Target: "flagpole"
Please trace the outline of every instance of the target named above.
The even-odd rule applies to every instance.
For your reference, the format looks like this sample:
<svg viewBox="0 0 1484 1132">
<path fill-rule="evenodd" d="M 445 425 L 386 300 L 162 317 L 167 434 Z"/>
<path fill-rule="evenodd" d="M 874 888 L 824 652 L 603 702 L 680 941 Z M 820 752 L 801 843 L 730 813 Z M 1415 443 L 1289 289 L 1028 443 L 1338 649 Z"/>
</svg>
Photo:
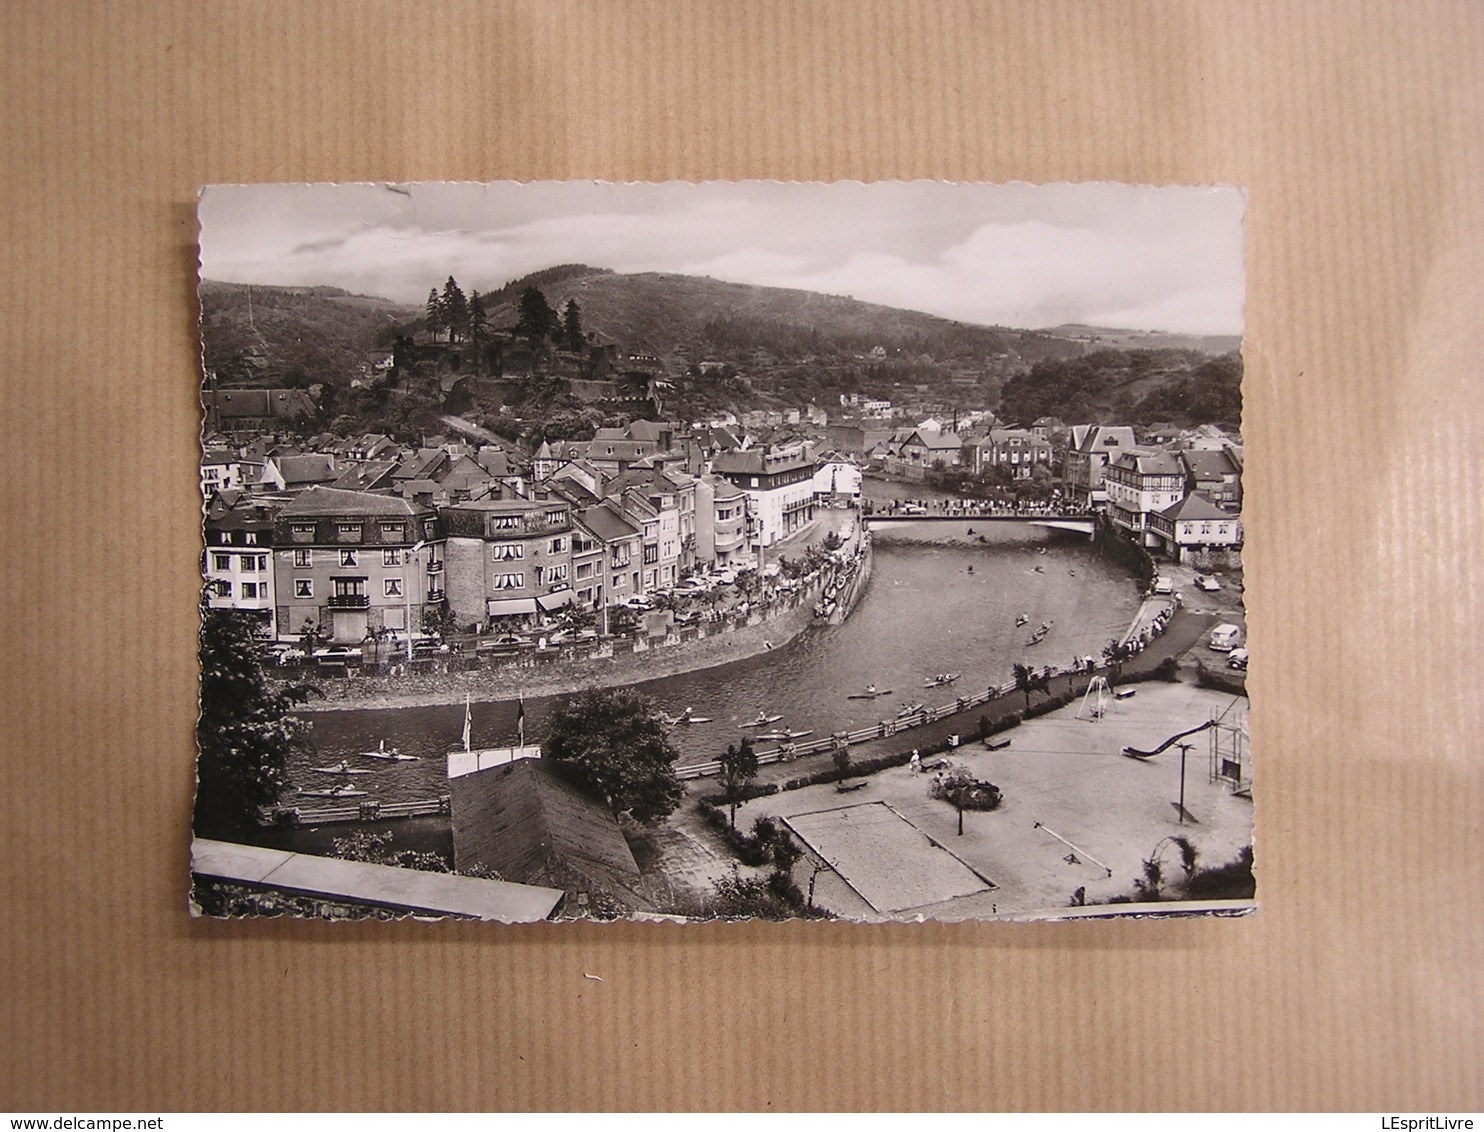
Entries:
<svg viewBox="0 0 1484 1132">
<path fill-rule="evenodd" d="M 524 707 L 523 696 L 521 696 L 518 702 L 518 712 L 517 716 L 518 734 L 518 745 L 522 752 L 525 746 L 524 725 Z"/>
<path fill-rule="evenodd" d="M 471 728 L 472 722 L 470 698 L 470 694 L 466 692 L 466 710 L 463 731 L 463 748 L 466 753 L 470 752 L 471 748 Z"/>
</svg>

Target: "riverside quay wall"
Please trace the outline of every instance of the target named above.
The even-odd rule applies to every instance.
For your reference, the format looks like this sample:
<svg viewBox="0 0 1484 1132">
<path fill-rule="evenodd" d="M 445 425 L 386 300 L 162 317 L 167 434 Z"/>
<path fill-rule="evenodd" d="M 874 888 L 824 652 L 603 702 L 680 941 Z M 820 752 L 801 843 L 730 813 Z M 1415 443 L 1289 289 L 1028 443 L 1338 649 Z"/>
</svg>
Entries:
<svg viewBox="0 0 1484 1132">
<path fill-rule="evenodd" d="M 749 606 L 745 612 L 730 612 L 711 621 L 671 626 L 662 635 L 619 637 L 590 643 L 493 656 L 456 654 L 420 659 L 381 673 L 355 666 L 297 670 L 289 679 L 316 683 L 324 695 L 296 709 L 300 712 L 372 707 L 406 707 L 456 703 L 467 697 L 483 702 L 568 693 L 587 688 L 625 685 L 712 667 L 761 655 L 788 643 L 815 624 L 838 624 L 852 612 L 868 586 L 874 557 L 869 536 L 859 529 L 844 561 L 831 564 L 808 576 L 794 593 L 778 592 Z"/>
</svg>

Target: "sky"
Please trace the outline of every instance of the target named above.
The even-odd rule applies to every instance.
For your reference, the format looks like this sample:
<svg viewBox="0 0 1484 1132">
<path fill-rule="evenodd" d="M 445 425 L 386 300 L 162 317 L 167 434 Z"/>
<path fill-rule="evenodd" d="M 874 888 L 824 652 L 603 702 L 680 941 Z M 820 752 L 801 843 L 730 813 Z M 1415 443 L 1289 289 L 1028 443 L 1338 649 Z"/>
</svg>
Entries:
<svg viewBox="0 0 1484 1132">
<path fill-rule="evenodd" d="M 418 305 L 451 274 L 465 290 L 490 291 L 543 267 L 576 263 L 622 272 L 668 272 L 829 293 L 985 325 L 1038 328 L 1070 323 L 1193 334 L 1241 334 L 1243 325 L 1243 192 L 1231 187 L 1154 187 L 1109 184 L 995 185 L 917 181 L 866 183 L 721 182 L 640 184 L 544 182 L 211 186 L 203 190 L 199 211 L 202 279 L 291 286 L 328 285 Z"/>
</svg>

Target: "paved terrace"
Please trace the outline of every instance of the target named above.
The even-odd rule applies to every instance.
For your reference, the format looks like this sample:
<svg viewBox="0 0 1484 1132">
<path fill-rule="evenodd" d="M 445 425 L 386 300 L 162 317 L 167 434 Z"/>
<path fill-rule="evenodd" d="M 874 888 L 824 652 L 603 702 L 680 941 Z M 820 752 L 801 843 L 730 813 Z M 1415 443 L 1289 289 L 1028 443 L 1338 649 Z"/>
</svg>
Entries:
<svg viewBox="0 0 1484 1132">
<path fill-rule="evenodd" d="M 931 774 L 914 774 L 905 766 L 873 774 L 861 790 L 840 795 L 830 783 L 755 799 L 738 809 L 738 827 L 747 828 L 762 814 L 786 818 L 837 871 L 816 877 L 816 898 L 821 905 L 860 919 L 934 918 L 947 920 L 1066 912 L 1080 887 L 1090 903 L 1132 893 L 1145 859 L 1158 849 L 1168 877 L 1180 875 L 1179 854 L 1164 839 L 1183 833 L 1197 846 L 1203 866 L 1227 862 L 1252 841 L 1253 802 L 1209 774 L 1209 732 L 1194 737 L 1185 772 L 1186 809 L 1195 820 L 1181 824 L 1175 802 L 1180 796 L 1181 758 L 1175 747 L 1146 762 L 1121 755 L 1125 744 L 1150 749 L 1173 734 L 1233 708 L 1234 697 L 1183 684 L 1144 683 L 1132 698 L 1116 701 L 1100 720 L 1078 719 L 1076 703 L 1007 732 L 1011 746 L 993 752 L 976 743 L 948 753 L 951 762 L 1001 787 L 1005 801 L 997 812 L 964 814 L 964 834 L 957 835 L 957 810 L 927 796 Z M 879 803 L 906 823 L 889 845 L 853 842 L 847 834 L 860 822 L 828 823 L 826 813 L 865 814 L 865 803 Z M 962 887 L 942 875 L 947 853 L 963 863 Z M 807 890 L 813 866 L 800 863 L 794 879 Z M 972 873 L 991 880 L 994 886 L 967 883 Z"/>
</svg>

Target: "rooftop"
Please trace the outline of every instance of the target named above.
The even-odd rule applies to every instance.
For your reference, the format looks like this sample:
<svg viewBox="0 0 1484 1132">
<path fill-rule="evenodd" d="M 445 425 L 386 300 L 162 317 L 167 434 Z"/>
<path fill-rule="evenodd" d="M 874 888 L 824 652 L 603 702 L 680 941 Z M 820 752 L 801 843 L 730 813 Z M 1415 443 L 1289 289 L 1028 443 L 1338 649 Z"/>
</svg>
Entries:
<svg viewBox="0 0 1484 1132">
<path fill-rule="evenodd" d="M 614 817 L 605 805 L 562 778 L 540 759 L 523 759 L 450 780 L 455 861 L 462 869 L 480 863 L 522 883 L 548 883 L 570 870 L 603 885 L 625 887 L 638 881 L 641 872 Z"/>
<path fill-rule="evenodd" d="M 196 876 L 417 912 L 460 916 L 511 923 L 537 922 L 548 918 L 560 903 L 563 893 L 555 889 L 323 857 L 198 838 L 192 842 L 192 873 Z"/>
<path fill-rule="evenodd" d="M 422 516 L 430 513 L 427 508 L 394 496 L 314 486 L 301 494 L 283 509 L 281 515 L 286 518 L 339 515 L 400 516 Z"/>
</svg>

